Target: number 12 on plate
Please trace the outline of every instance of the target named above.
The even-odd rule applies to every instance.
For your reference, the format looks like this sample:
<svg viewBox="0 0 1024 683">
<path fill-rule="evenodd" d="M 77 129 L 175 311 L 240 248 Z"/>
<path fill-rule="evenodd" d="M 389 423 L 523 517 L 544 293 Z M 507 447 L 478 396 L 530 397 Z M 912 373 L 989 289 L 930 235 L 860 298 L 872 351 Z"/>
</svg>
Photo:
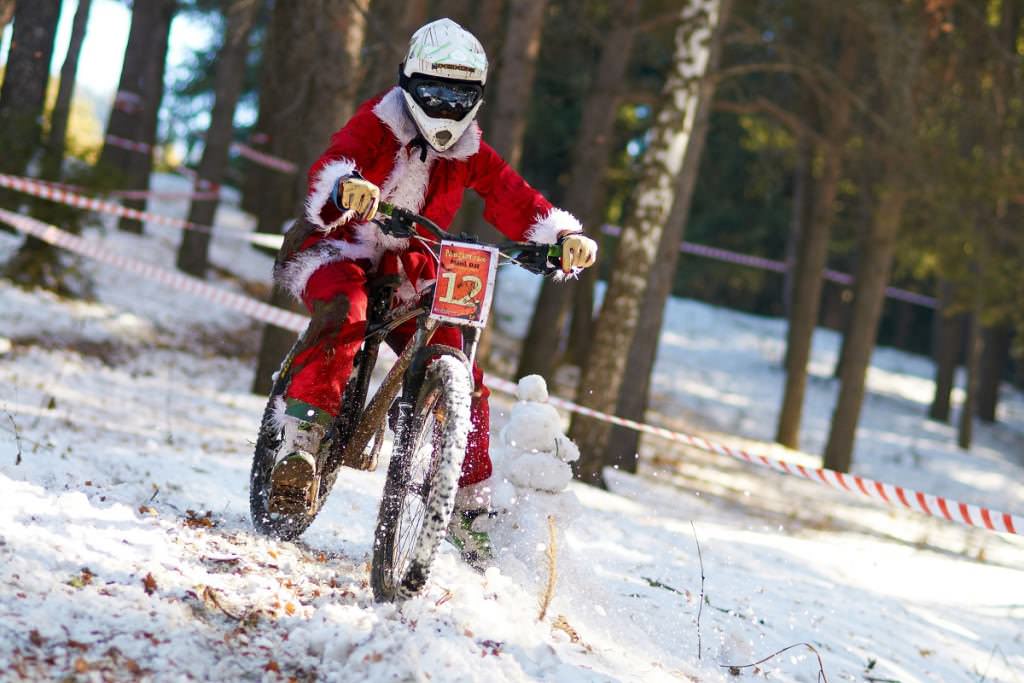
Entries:
<svg viewBox="0 0 1024 683">
<path fill-rule="evenodd" d="M 440 248 L 438 276 L 431 309 L 431 317 L 454 324 L 485 327 L 492 300 L 499 250 L 490 246 L 443 241 Z"/>
</svg>

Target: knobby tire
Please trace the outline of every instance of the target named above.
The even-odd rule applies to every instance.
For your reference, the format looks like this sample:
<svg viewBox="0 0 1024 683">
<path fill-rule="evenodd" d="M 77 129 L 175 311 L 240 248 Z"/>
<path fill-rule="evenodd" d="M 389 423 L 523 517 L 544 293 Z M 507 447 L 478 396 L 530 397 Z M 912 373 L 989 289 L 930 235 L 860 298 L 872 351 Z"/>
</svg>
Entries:
<svg viewBox="0 0 1024 683">
<path fill-rule="evenodd" d="M 467 364 L 455 355 L 442 355 L 428 366 L 422 378 L 414 407 L 406 425 L 396 437 L 394 449 L 389 466 L 375 533 L 370 582 L 377 601 L 400 601 L 412 597 L 422 589 L 428 579 L 430 567 L 439 545 L 444 538 L 453 509 L 470 427 L 470 406 L 472 383 Z M 423 443 L 428 436 L 433 438 L 428 450 Z M 423 482 L 416 481 L 418 470 L 423 470 Z"/>
</svg>

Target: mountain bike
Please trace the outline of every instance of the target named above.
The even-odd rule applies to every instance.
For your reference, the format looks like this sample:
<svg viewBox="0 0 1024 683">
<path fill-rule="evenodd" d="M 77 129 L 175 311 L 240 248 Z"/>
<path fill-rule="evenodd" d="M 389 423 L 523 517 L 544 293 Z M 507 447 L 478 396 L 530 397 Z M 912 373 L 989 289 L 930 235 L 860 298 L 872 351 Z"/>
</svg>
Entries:
<svg viewBox="0 0 1024 683">
<path fill-rule="evenodd" d="M 370 283 L 366 332 L 343 396 L 341 410 L 328 428 L 317 455 L 317 474 L 310 499 L 305 500 L 301 514 L 284 514 L 271 511 L 268 504 L 271 469 L 283 435 L 274 418 L 276 405 L 283 400 L 293 369 L 292 364 L 310 332 L 309 327 L 288 353 L 275 379 L 256 445 L 250 477 L 250 511 L 255 528 L 263 533 L 287 540 L 297 538 L 313 521 L 329 495 L 341 466 L 375 470 L 388 425 L 395 435 L 375 532 L 371 576 L 372 590 L 377 601 L 405 600 L 424 587 L 434 555 L 446 532 L 451 517 L 470 426 L 470 403 L 474 389 L 471 368 L 481 330 L 485 326 L 493 295 L 496 268 L 500 263 L 514 264 L 536 274 L 551 275 L 559 270 L 561 246 L 508 241 L 499 245 L 484 244 L 471 236 L 450 234 L 425 217 L 382 202 L 376 222 L 385 234 L 413 239 L 428 245 L 438 260 L 437 281 L 410 305 L 392 307 L 398 284 L 394 277 Z M 372 396 L 367 399 L 380 345 L 395 328 L 415 319 L 416 332 Z M 432 334 L 442 323 L 462 328 L 463 349 L 430 343 Z"/>
</svg>

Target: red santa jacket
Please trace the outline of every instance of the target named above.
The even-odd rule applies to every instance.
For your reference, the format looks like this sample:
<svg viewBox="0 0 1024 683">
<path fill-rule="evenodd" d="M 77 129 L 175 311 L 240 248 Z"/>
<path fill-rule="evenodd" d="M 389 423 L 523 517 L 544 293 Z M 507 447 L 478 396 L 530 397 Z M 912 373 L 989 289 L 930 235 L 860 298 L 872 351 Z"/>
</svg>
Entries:
<svg viewBox="0 0 1024 683">
<path fill-rule="evenodd" d="M 465 188 L 473 188 L 485 201 L 484 217 L 511 240 L 554 244 L 560 233 L 581 231 L 580 222 L 566 211 L 555 208 L 525 181 L 482 139 L 480 127 L 474 121 L 454 146 L 442 153 L 428 147 L 425 160 L 421 160 L 422 147 L 410 145 L 419 132 L 406 110 L 402 91 L 397 87 L 361 105 L 345 126 L 333 135 L 329 147 L 309 170 L 309 188 L 306 201 L 306 218 L 320 229 L 286 265 L 280 277 L 284 285 L 299 299 L 313 271 L 328 263 L 345 259 L 368 261 L 373 269 L 384 270 L 401 269 L 417 291 L 428 285 L 433 277 L 433 259 L 422 253 L 420 243 L 384 235 L 376 224 L 353 220 L 352 211 L 340 211 L 329 198 L 338 179 L 357 173 L 380 187 L 382 200 L 421 214 L 447 229 L 461 204 Z"/>
</svg>

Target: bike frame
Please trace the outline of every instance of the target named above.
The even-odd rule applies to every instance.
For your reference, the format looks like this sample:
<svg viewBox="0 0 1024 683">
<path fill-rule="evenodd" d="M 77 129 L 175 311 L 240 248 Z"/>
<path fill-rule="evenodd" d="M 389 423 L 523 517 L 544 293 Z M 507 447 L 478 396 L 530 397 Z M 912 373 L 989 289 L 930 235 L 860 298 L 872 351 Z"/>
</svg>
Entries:
<svg viewBox="0 0 1024 683">
<path fill-rule="evenodd" d="M 399 396 L 399 392 L 417 384 L 414 379 L 425 370 L 427 363 L 441 354 L 455 355 L 466 364 L 472 377 L 472 367 L 481 334 L 480 328 L 471 324 L 443 323 L 462 329 L 463 349 L 429 344 L 433 334 L 442 323 L 430 316 L 430 304 L 435 285 L 426 290 L 418 302 L 410 307 L 392 310 L 391 305 L 398 284 L 392 281 L 370 284 L 367 330 L 363 344 L 355 358 L 355 371 L 344 391 L 342 407 L 328 434 L 330 445 L 321 455 L 317 473 L 330 472 L 342 465 L 359 469 L 374 469 L 389 410 L 398 398 L 397 433 L 410 415 L 416 396 L 407 395 Z M 412 319 L 417 319 L 417 330 L 368 402 L 369 385 L 377 361 L 380 344 L 397 328 Z M 451 235 L 424 217 L 387 205 L 381 205 L 381 212 L 386 219 L 381 228 L 393 234 L 416 236 L 413 224 L 419 224 L 439 238 L 473 244 L 480 243 L 473 237 Z M 557 254 L 548 247 L 511 243 L 514 248 L 533 248 L 535 252 L 529 265 L 512 258 L 521 265 L 538 269 L 537 253 L 544 257 Z M 376 435 L 377 440 L 373 449 L 368 452 L 367 447 Z"/>
</svg>

